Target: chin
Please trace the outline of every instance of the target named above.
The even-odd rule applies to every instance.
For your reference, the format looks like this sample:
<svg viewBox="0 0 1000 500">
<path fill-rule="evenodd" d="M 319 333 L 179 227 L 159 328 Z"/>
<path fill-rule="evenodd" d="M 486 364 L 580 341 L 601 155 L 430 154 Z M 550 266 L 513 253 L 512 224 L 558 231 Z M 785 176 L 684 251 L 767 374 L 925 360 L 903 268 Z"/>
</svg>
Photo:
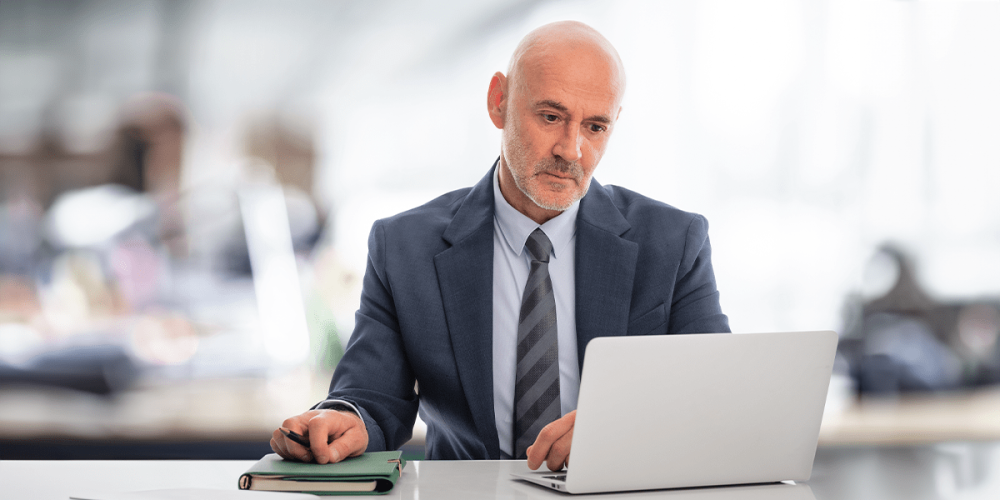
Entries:
<svg viewBox="0 0 1000 500">
<path fill-rule="evenodd" d="M 567 193 L 560 193 L 560 195 L 550 195 L 533 197 L 533 201 L 540 207 L 549 210 L 564 211 L 570 207 L 575 202 L 583 196 L 576 196 L 576 192 L 574 195 L 567 196 Z"/>
</svg>

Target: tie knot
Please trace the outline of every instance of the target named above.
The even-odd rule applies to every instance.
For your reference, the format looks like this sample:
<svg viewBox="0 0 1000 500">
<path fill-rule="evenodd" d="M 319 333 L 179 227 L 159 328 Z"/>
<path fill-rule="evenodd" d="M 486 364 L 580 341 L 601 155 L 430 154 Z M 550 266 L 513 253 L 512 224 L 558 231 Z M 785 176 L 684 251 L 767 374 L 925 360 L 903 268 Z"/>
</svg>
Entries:
<svg viewBox="0 0 1000 500">
<path fill-rule="evenodd" d="M 548 263 L 552 245 L 549 239 L 540 228 L 536 228 L 529 236 L 524 246 L 528 251 L 533 261 Z"/>
</svg>

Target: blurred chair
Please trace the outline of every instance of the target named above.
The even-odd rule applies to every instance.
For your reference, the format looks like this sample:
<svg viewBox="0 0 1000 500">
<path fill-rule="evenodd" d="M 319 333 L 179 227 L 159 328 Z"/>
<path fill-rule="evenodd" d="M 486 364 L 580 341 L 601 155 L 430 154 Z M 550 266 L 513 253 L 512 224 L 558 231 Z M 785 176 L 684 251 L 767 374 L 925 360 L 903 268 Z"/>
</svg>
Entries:
<svg viewBox="0 0 1000 500">
<path fill-rule="evenodd" d="M 917 279 L 913 261 L 902 249 L 887 244 L 878 250 L 896 266 L 897 281 L 883 296 L 853 304 L 857 316 L 845 333 L 839 350 L 850 366 L 850 373 L 860 393 L 889 394 L 905 392 L 950 390 L 997 384 L 1000 380 L 1000 300 L 992 299 L 945 302 L 934 298 L 924 290 Z"/>
</svg>

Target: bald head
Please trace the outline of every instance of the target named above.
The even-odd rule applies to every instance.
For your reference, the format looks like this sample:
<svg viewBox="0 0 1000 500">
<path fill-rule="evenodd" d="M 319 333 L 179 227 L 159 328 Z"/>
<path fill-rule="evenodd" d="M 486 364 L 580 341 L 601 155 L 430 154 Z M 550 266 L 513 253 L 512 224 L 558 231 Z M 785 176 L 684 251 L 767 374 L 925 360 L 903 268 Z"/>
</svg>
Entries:
<svg viewBox="0 0 1000 500">
<path fill-rule="evenodd" d="M 556 217 L 586 195 L 593 172 L 603 155 L 620 112 L 625 83 L 623 67 L 617 52 L 605 38 L 590 27 L 578 22 L 557 22 L 534 30 L 520 42 L 511 60 L 508 75 L 498 72 L 492 77 L 487 95 L 487 108 L 493 124 L 501 130 L 501 152 L 498 171 L 500 191 L 511 206 L 539 224 Z"/>
<path fill-rule="evenodd" d="M 610 86 L 608 90 L 616 94 L 619 104 L 625 88 L 625 74 L 623 65 L 616 50 L 605 37 L 588 25 L 575 21 L 560 21 L 539 27 L 525 36 L 514 51 L 509 64 L 507 79 L 512 91 L 516 92 L 526 77 L 534 72 L 547 71 L 554 63 L 568 63 L 581 70 L 583 76 L 605 77 Z"/>
</svg>

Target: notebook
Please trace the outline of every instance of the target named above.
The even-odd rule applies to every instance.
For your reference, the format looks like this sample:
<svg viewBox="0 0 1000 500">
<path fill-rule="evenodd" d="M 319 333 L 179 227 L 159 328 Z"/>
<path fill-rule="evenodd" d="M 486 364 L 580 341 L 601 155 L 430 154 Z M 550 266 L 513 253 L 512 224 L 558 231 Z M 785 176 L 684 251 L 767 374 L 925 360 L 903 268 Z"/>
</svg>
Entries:
<svg viewBox="0 0 1000 500">
<path fill-rule="evenodd" d="M 254 464 L 240 477 L 238 482 L 240 490 L 254 490 L 272 492 L 302 492 L 320 495 L 339 495 L 384 494 L 391 490 L 397 481 L 406 462 L 401 457 L 402 451 L 368 452 L 356 457 L 349 457 L 340 462 L 327 464 L 307 463 L 285 460 L 273 453 L 266 455 Z"/>
<path fill-rule="evenodd" d="M 569 464 L 564 474 L 526 469 L 513 473 L 514 477 L 568 493 L 586 493 L 799 481 L 810 478 L 838 337 L 833 331 L 744 334 L 711 334 L 597 338 L 587 344 Z"/>
</svg>

